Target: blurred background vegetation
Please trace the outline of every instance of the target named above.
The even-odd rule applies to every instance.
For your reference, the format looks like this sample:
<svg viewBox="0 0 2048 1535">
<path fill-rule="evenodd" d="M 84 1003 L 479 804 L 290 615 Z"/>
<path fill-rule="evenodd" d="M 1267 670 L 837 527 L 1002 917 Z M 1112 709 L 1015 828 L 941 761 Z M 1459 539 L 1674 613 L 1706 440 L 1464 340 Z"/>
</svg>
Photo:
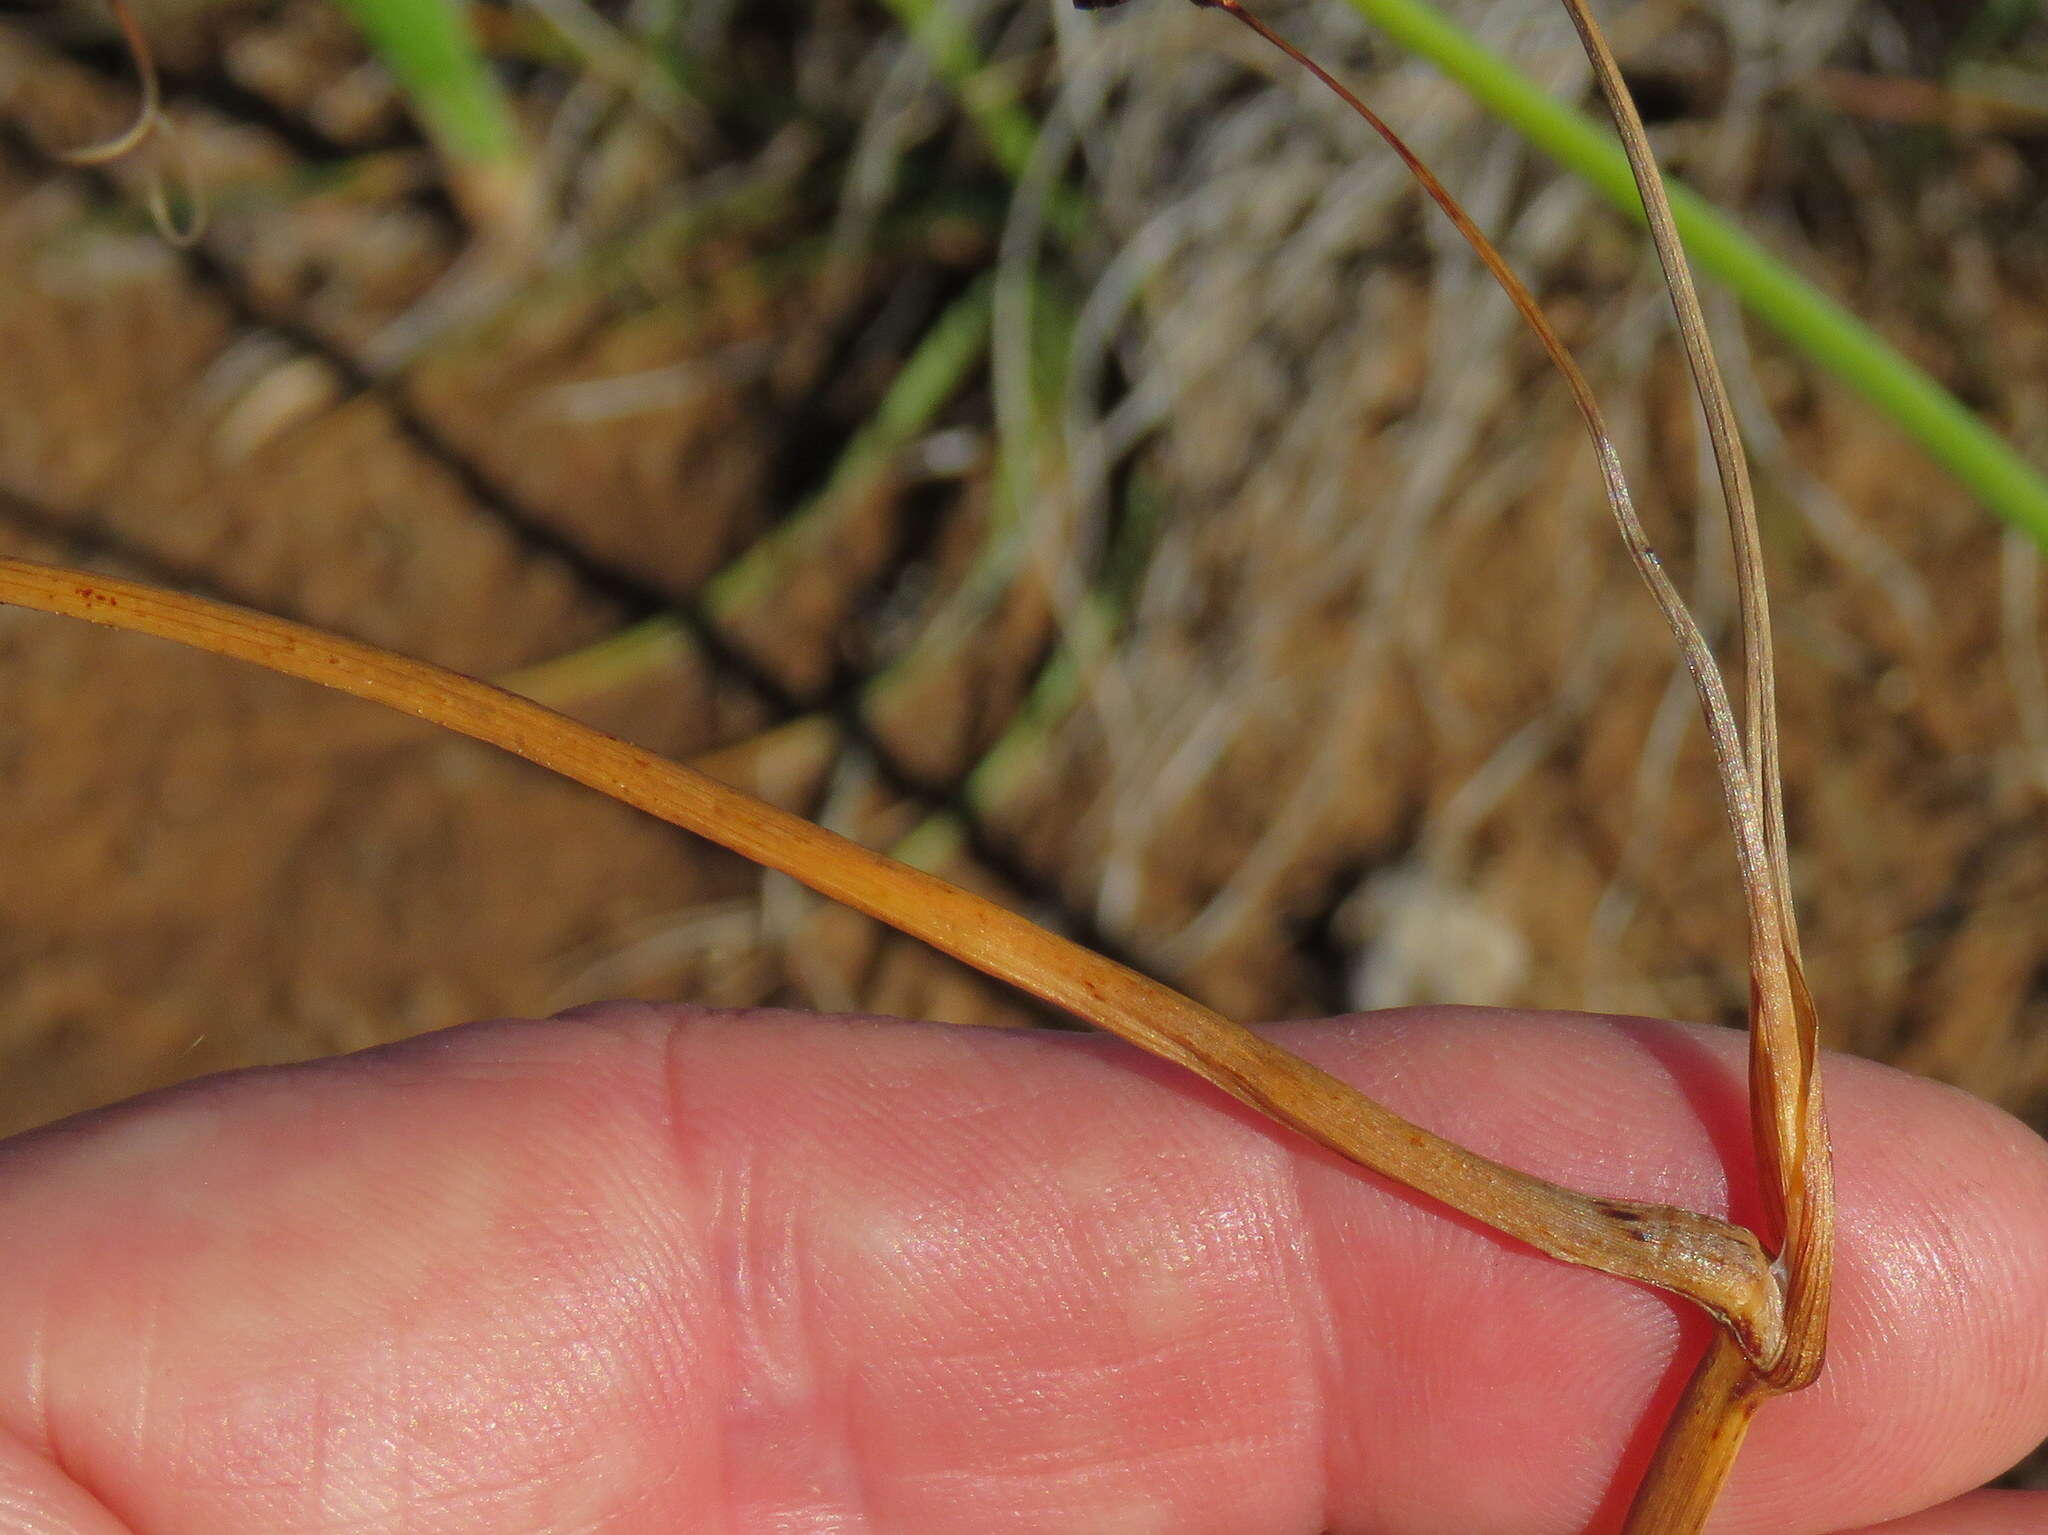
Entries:
<svg viewBox="0 0 2048 1535">
<path fill-rule="evenodd" d="M 1041 0 L 543 0 L 452 10 L 440 0 L 140 0 L 163 80 L 167 131 L 105 167 L 62 161 L 133 113 L 135 69 L 104 11 L 72 0 L 12 0 L 0 34 L 0 547 L 226 596 L 494 678 L 1004 899 L 1243 1017 L 1272 1018 L 1427 1000 L 1613 1009 L 1736 1022 L 1744 1006 L 1738 887 L 1687 686 L 1614 541 L 1569 403 L 1487 279 L 1363 128 L 1223 19 L 1163 0 L 1087 17 Z M 163 646 L 0 610 L 0 789 L 12 814 L 0 883 L 0 1129 L 18 1128 L 206 1069 L 336 1052 L 474 1017 L 618 996 L 886 1011 L 994 1025 L 1043 1021 L 992 985 L 675 832 L 422 726 Z M 1757 465 L 1780 618 L 1789 809 L 1811 970 L 1831 1043 L 1946 1079 L 2048 1123 L 2048 708 L 2039 548 L 1863 400 L 1717 291 L 1708 295 Z M 2048 25 L 2033 0 L 1638 0 L 1609 14 L 1666 163 L 2038 464 L 2048 456 Z M 1714 634 L 1732 631 L 1719 513 L 1652 261 L 1623 217 L 1339 0 L 1269 14 L 1364 90 L 1500 239 L 1586 360 L 1657 535 Z M 1568 105 L 1592 98 L 1561 8 L 1452 0 L 1447 14 Z M 152 186 L 206 212 L 198 242 L 174 249 L 147 212 Z"/>
</svg>

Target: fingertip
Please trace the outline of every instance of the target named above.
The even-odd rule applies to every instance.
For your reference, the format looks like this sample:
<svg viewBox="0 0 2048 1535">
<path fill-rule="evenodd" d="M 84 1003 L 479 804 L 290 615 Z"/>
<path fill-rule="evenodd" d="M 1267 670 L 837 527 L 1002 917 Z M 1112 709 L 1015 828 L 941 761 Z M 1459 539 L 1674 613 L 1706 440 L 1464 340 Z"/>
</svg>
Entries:
<svg viewBox="0 0 2048 1535">
<path fill-rule="evenodd" d="M 1839 1212 L 1838 1252 L 1829 1360 L 1816 1387 L 1765 1410 L 1728 1501 L 1752 1512 L 1754 1528 L 1775 1529 L 1765 1512 L 1788 1495 L 1842 1511 L 1844 1521 L 1878 1519 L 1954 1496 L 2005 1470 L 2048 1434 L 2048 1144 L 2012 1116 L 1961 1091 L 1871 1063 L 1830 1057 L 1828 1067 Z"/>
<path fill-rule="evenodd" d="M 1846 1535 L 2039 1535 L 2048 1529 L 2048 1492 L 1984 1490 L 1894 1521 L 1852 1532 Z"/>
</svg>

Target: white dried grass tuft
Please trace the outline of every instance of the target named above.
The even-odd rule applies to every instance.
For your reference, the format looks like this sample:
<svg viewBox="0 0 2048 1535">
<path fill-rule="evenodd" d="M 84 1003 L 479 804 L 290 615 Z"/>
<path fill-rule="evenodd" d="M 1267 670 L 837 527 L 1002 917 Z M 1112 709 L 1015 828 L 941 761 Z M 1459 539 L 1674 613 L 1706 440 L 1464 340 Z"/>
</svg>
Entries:
<svg viewBox="0 0 2048 1535">
<path fill-rule="evenodd" d="M 1199 11 L 1168 5 L 1056 25 L 1064 90 L 1090 195 L 1117 239 L 1075 349 L 1078 377 L 1096 380 L 1112 357 L 1131 387 L 1103 413 L 1078 393 L 1067 424 L 1082 530 L 1099 522 L 1109 467 L 1147 430 L 1143 457 L 1173 508 L 1173 530 L 1127 616 L 1128 632 L 1098 680 L 1094 743 L 1076 743 L 1097 785 L 1080 859 L 1092 868 L 1097 919 L 1157 964 L 1194 982 L 1244 951 L 1276 951 L 1346 869 L 1404 856 L 1431 840 L 1427 825 L 1519 730 L 1555 714 L 1601 612 L 1638 604 L 1622 562 L 1610 557 L 1595 466 L 1575 444 L 1566 399 L 1485 273 L 1422 204 L 1400 165 L 1338 104 Z M 1610 213 L 1424 67 L 1379 44 L 1343 5 L 1293 5 L 1268 18 L 1359 87 L 1445 178 L 1542 296 L 1564 300 L 1575 347 L 1604 400 L 1667 554 L 1694 545 L 1695 476 L 1641 469 L 1671 406 L 1644 382 L 1669 361 L 1655 267 Z M 1797 7 L 1749 0 L 1702 15 L 1677 5 L 1635 24 L 1704 26 L 1730 53 L 1726 110 L 1666 146 L 1696 180 L 1740 189 L 1771 93 L 1825 59 L 1863 12 L 1849 0 Z M 1567 96 L 1586 93 L 1588 70 L 1561 11 L 1457 1 L 1451 14 Z M 1510 615 L 1520 650 L 1490 660 L 1518 684 L 1485 678 L 1467 626 L 1487 606 L 1485 552 L 1495 546 L 1554 563 L 1537 607 Z M 1821 543 L 1910 617 L 1926 602 L 1903 563 L 1837 503 L 1802 486 L 1795 498 Z M 1622 871 L 1650 856 L 1682 731 L 1656 731 L 1638 795 L 1648 821 Z M 1597 965 L 1564 970 L 1643 999 L 1653 977 L 1614 974 L 1627 891 L 1598 902 Z M 1711 621 L 1727 611 L 1717 554 L 1691 583 Z M 1564 1002 L 1552 980 L 1513 1000 Z M 1485 840 L 1484 816 L 1458 833 L 1464 848 Z M 1762 391 L 1739 379 L 1736 394 L 1753 415 Z M 1657 644 L 1648 617 L 1623 646 Z"/>
</svg>

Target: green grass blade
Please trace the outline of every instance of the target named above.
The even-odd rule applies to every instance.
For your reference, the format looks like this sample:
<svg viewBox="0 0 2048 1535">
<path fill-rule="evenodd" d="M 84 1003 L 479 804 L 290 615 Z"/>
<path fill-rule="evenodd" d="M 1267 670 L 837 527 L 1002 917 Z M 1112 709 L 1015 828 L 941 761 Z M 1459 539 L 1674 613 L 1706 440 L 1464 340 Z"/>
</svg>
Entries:
<svg viewBox="0 0 2048 1535">
<path fill-rule="evenodd" d="M 1753 313 L 1880 410 L 1989 508 L 2048 547 L 2048 481 L 1938 383 L 1888 345 L 1872 330 L 1773 256 L 1698 196 L 1673 182 L 1670 195 L 1686 246 L 1701 268 L 1729 287 Z M 1526 139 L 1592 185 L 1632 218 L 1642 221 L 1641 205 L 1621 149 L 1605 129 L 1554 99 L 1423 0 L 1349 0 L 1354 8 L 1408 49 L 1430 60 Z"/>
<path fill-rule="evenodd" d="M 987 350 L 992 302 L 989 282 L 985 278 L 952 304 L 929 329 L 900 369 L 871 416 L 853 436 L 815 497 L 705 585 L 705 603 L 714 619 L 745 603 L 766 600 L 788 577 L 791 566 L 812 555 L 828 534 L 830 515 L 847 507 L 912 445 L 961 387 Z"/>
<path fill-rule="evenodd" d="M 702 600 L 704 613 L 715 626 L 749 603 L 769 601 L 795 564 L 810 556 L 831 535 L 831 523 L 924 432 L 961 387 L 987 348 L 991 298 L 987 281 L 973 287 L 938 318 L 899 371 L 872 415 L 848 444 L 820 492 L 706 583 Z M 623 685 L 688 653 L 694 642 L 679 617 L 660 613 L 590 645 L 497 679 L 506 688 L 554 705 Z"/>
<path fill-rule="evenodd" d="M 1013 177 L 1020 176 L 1030 156 L 1038 131 L 1030 115 L 1019 105 L 1012 87 L 982 59 L 960 16 L 943 0 L 883 0 L 930 63 L 934 73 L 950 87 L 987 142 L 998 164 Z"/>
<path fill-rule="evenodd" d="M 950 89 L 987 144 L 995 161 L 1015 181 L 1023 179 L 1038 142 L 1039 124 L 1018 100 L 1016 71 L 992 65 L 982 57 L 968 29 L 946 0 L 883 0 L 931 66 L 933 73 Z M 1049 188 L 1047 221 L 1056 232 L 1071 238 L 1085 228 L 1086 211 L 1074 188 L 1062 182 Z"/>
<path fill-rule="evenodd" d="M 508 100 L 468 27 L 465 12 L 450 0 L 340 0 L 341 7 L 356 23 L 405 90 L 434 144 L 454 163 L 474 163 L 508 159 L 519 151 L 520 139 Z"/>
</svg>

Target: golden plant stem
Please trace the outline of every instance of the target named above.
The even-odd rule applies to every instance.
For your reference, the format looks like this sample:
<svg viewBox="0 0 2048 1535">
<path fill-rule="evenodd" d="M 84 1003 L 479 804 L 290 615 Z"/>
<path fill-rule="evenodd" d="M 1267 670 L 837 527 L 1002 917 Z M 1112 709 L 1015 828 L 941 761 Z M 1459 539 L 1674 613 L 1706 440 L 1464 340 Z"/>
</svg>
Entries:
<svg viewBox="0 0 2048 1535">
<path fill-rule="evenodd" d="M 1718 1329 L 1665 1429 L 1627 1516 L 1621 1535 L 1692 1535 L 1702 1529 L 1731 1471 L 1759 1404 L 1773 1393 L 1730 1335 Z"/>
<path fill-rule="evenodd" d="M 103 576 L 14 560 L 0 560 L 0 601 L 176 641 L 317 683 L 408 713 L 510 752 L 727 847 L 1164 1058 L 1330 1149 L 1561 1260 L 1673 1291 L 1703 1306 L 1765 1368 L 1784 1351 L 1777 1287 L 1759 1243 L 1741 1227 L 1694 1212 L 1574 1193 L 1488 1159 L 1422 1129 L 1251 1030 L 970 892 L 901 864 L 682 766 L 476 679 L 267 615 Z"/>
<path fill-rule="evenodd" d="M 1721 486 L 1735 557 L 1745 675 L 1744 771 L 1758 824 L 1736 835 L 1761 838 L 1766 854 L 1761 871 L 1745 867 L 1745 898 L 1751 914 L 1750 1086 L 1752 1131 L 1758 1154 L 1770 1235 L 1783 1256 L 1789 1350 L 1767 1373 L 1774 1388 L 1791 1391 L 1812 1382 L 1821 1368 L 1832 1280 L 1833 1212 L 1829 1139 L 1817 1069 L 1818 1023 L 1804 983 L 1790 884 L 1780 776 L 1774 659 L 1761 541 L 1745 452 L 1652 146 L 1614 54 L 1585 0 L 1563 0 L 1612 116 L 1641 198 L 1704 416 Z"/>
</svg>

